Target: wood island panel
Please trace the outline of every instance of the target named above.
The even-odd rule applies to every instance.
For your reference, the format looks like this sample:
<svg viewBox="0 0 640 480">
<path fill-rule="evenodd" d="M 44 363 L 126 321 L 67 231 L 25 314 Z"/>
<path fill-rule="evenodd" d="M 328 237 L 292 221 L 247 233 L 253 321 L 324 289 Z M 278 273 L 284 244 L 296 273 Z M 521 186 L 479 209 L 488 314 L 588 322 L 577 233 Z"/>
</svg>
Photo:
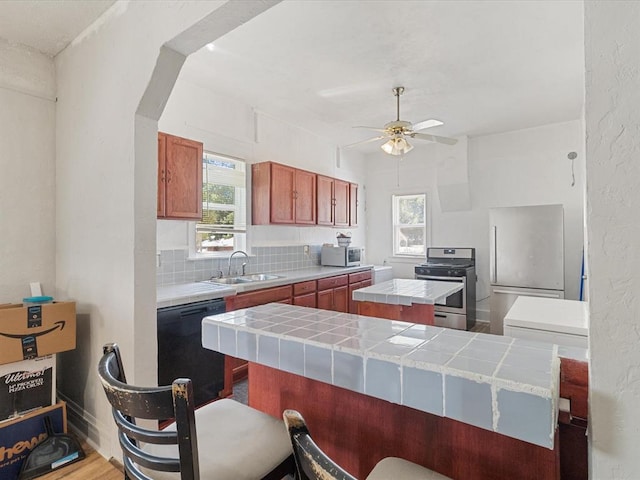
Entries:
<svg viewBox="0 0 640 480">
<path fill-rule="evenodd" d="M 387 456 L 398 456 L 417 463 L 455 479 L 474 480 L 559 480 L 560 471 L 557 432 L 555 444 L 556 448 L 552 450 L 446 418 L 430 414 L 317 381 L 250 362 L 249 389 L 249 404 L 280 419 L 284 409 L 297 409 L 305 418 L 314 439 L 323 450 L 349 472 L 359 478 L 365 478 L 379 460 Z"/>
<path fill-rule="evenodd" d="M 387 304 L 365 301 L 355 301 L 358 309 L 357 312 L 360 315 L 397 320 L 426 325 L 434 325 L 434 306 L 431 304 L 413 304 L 410 306 Z"/>
</svg>

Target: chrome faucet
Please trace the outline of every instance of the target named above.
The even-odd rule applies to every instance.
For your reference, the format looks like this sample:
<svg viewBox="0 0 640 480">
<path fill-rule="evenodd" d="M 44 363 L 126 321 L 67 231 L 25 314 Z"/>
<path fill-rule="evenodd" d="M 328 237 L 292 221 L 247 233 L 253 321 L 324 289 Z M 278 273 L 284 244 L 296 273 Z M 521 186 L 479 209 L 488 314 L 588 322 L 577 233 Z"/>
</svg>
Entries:
<svg viewBox="0 0 640 480">
<path fill-rule="evenodd" d="M 231 276 L 231 262 L 233 257 L 237 254 L 241 254 L 245 256 L 248 262 L 248 256 L 246 252 L 239 250 L 237 250 L 232 253 L 229 257 L 228 266 L 228 275 Z M 246 262 L 241 265 L 242 270 L 242 275 L 245 275 L 245 267 L 247 264 L 247 262 Z"/>
</svg>

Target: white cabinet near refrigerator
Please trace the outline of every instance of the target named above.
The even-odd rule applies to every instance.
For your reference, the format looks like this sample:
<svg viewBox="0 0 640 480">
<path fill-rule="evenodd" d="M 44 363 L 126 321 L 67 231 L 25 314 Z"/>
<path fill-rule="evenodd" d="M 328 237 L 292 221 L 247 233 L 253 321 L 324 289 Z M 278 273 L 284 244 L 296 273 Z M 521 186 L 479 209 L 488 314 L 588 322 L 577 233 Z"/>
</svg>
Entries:
<svg viewBox="0 0 640 480">
<path fill-rule="evenodd" d="M 504 335 L 513 337 L 558 344 L 563 346 L 572 347 L 588 348 L 588 310 L 586 302 L 570 300 L 520 296 L 515 301 L 504 318 Z"/>
</svg>

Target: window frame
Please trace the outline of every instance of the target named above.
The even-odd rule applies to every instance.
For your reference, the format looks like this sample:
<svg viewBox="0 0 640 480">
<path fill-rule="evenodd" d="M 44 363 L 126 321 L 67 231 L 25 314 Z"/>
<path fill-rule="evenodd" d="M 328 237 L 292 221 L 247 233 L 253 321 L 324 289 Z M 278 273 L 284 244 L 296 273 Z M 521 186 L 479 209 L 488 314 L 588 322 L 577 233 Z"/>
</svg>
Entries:
<svg viewBox="0 0 640 480">
<path fill-rule="evenodd" d="M 247 234 L 248 236 L 247 220 L 249 214 L 247 200 L 247 191 L 248 171 L 249 163 L 244 159 L 237 157 L 220 153 L 205 149 L 203 152 L 203 170 L 205 166 L 206 155 L 220 158 L 222 160 L 227 160 L 235 162 L 240 162 L 244 164 L 244 200 L 238 203 L 231 204 L 228 210 L 232 210 L 236 212 L 244 205 L 244 229 L 241 225 L 235 224 L 229 229 L 229 233 L 234 233 L 234 243 L 231 250 L 225 250 L 208 252 L 198 251 L 197 246 L 198 230 L 201 225 L 208 226 L 208 224 L 197 221 L 189 222 L 189 231 L 188 229 L 190 257 L 199 258 L 227 258 L 234 250 L 247 250 Z M 203 193 L 205 190 L 206 175 L 203 174 Z M 206 209 L 204 195 L 203 196 L 203 216 Z M 216 204 L 220 210 L 224 209 L 225 204 Z"/>
<path fill-rule="evenodd" d="M 430 244 L 431 230 L 430 200 L 428 192 L 424 191 L 420 192 L 413 191 L 407 192 L 403 191 L 401 192 L 395 192 L 391 194 L 391 233 L 392 237 L 391 241 L 392 257 L 398 259 L 408 259 L 406 260 L 422 259 L 426 257 L 426 251 Z M 397 222 L 398 206 L 400 198 L 415 197 L 420 196 L 424 197 L 424 223 L 416 224 L 401 224 Z M 403 253 L 398 251 L 397 238 L 398 238 L 397 231 L 399 227 L 420 226 L 424 229 L 424 236 L 423 253 L 416 254 L 410 253 Z"/>
</svg>

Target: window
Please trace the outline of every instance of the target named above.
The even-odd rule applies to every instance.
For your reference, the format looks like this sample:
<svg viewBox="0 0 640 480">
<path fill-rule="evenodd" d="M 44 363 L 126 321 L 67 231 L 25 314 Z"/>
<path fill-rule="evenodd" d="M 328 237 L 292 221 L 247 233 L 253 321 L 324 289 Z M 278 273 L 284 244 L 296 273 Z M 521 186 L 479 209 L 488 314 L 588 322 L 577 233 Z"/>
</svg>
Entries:
<svg viewBox="0 0 640 480">
<path fill-rule="evenodd" d="M 195 247 L 196 253 L 211 254 L 245 248 L 246 240 L 246 189 L 245 176 L 246 170 L 244 161 L 207 152 L 203 153 L 203 213 L 202 222 L 196 224 L 196 232 Z"/>
<path fill-rule="evenodd" d="M 426 194 L 415 194 L 411 195 L 392 195 L 393 209 L 393 254 L 399 256 L 420 256 L 422 257 L 426 255 L 426 240 L 427 236 L 426 225 Z"/>
</svg>

